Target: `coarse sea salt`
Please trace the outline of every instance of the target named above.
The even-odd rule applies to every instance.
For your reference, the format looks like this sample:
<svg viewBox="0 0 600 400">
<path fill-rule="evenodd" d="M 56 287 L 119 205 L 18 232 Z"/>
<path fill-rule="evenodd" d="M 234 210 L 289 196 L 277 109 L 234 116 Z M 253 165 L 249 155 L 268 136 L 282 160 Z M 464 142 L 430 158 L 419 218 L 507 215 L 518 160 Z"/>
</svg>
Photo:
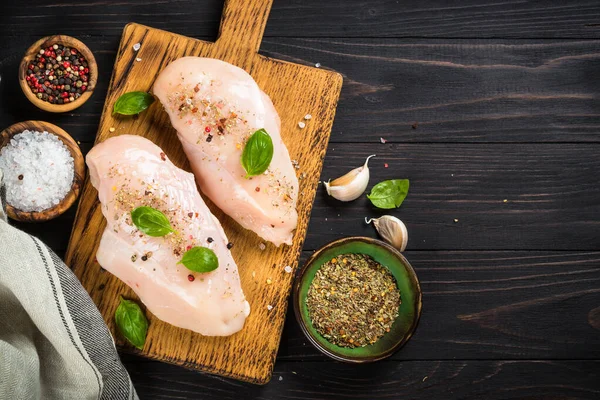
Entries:
<svg viewBox="0 0 600 400">
<path fill-rule="evenodd" d="M 12 138 L 9 144 L 0 150 L 0 168 L 4 173 L 4 182 L 6 186 L 6 199 L 9 204 L 22 211 L 42 211 L 57 205 L 67 195 L 71 188 L 74 176 L 74 161 L 68 149 L 56 135 L 50 133 L 25 130 Z"/>
</svg>

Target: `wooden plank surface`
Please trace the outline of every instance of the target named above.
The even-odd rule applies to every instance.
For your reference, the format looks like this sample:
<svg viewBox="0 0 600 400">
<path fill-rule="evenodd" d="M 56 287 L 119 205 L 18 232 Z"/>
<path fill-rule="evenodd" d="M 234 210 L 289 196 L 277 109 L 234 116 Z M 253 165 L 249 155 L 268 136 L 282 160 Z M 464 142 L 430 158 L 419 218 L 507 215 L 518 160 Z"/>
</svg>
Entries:
<svg viewBox="0 0 600 400">
<path fill-rule="evenodd" d="M 600 360 L 600 252 L 490 251 L 408 251 L 404 253 L 411 262 L 421 282 L 424 310 L 415 335 L 402 350 L 393 356 L 393 360 L 411 360 L 546 359 L 579 359 Z M 278 358 L 287 361 L 327 360 L 305 339 L 292 314 L 288 315 Z M 307 258 L 311 252 L 305 252 Z"/>
<path fill-rule="evenodd" d="M 282 399 L 315 400 L 346 399 L 357 400 L 384 399 L 478 399 L 495 400 L 518 399 L 597 399 L 600 394 L 600 361 L 485 360 L 481 361 L 423 361 L 383 362 L 371 365 L 348 365 L 336 363 L 310 362 L 279 362 L 275 368 L 273 383 L 260 387 L 203 376 L 171 366 L 125 357 L 125 364 L 130 372 L 134 385 L 142 398 L 163 399 L 225 399 L 237 400 L 241 398 L 278 400 Z"/>
<path fill-rule="evenodd" d="M 271 3 L 262 1 L 250 4 L 237 0 L 229 0 L 225 5 L 220 35 L 216 43 L 203 42 L 136 24 L 128 24 L 124 31 L 97 136 L 96 143 L 121 134 L 136 134 L 150 139 L 161 148 L 176 166 L 189 170 L 189 164 L 166 114 L 158 102 L 138 118 L 122 118 L 112 114 L 113 103 L 124 93 L 138 90 L 150 91 L 156 77 L 164 67 L 174 60 L 187 55 L 217 58 L 234 64 L 251 73 L 261 89 L 270 96 L 281 118 L 281 135 L 293 159 L 299 163 L 300 188 L 297 206 L 298 222 L 292 245 L 276 247 L 267 243 L 267 250 L 260 250 L 259 244 L 265 242 L 254 234 L 243 229 L 209 202 L 212 212 L 221 222 L 229 240 L 234 244 L 232 254 L 238 266 L 242 287 L 252 310 L 241 332 L 227 337 L 208 337 L 170 325 L 147 312 L 150 326 L 145 346 L 140 352 L 132 347 L 116 330 L 114 316 L 120 297 L 137 298 L 133 290 L 113 275 L 103 270 L 96 260 L 96 251 L 106 225 L 95 190 L 88 179 L 84 187 L 65 259 L 92 297 L 120 346 L 155 359 L 255 383 L 263 384 L 269 381 L 280 339 L 293 275 L 285 272 L 283 267 L 290 266 L 295 270 L 304 239 L 342 82 L 341 76 L 337 73 L 265 58 L 257 54 Z M 305 129 L 298 129 L 298 122 L 307 112 L 314 116 Z M 142 43 L 138 52 L 131 49 L 134 43 Z"/>
<path fill-rule="evenodd" d="M 497 250 L 599 250 L 600 240 L 597 235 L 600 218 L 600 144 L 522 144 L 517 146 L 510 144 L 380 144 L 333 143 L 329 146 L 322 179 L 334 178 L 363 163 L 368 154 L 378 154 L 370 162 L 372 180 L 369 189 L 379 180 L 398 178 L 411 178 L 411 191 L 402 207 L 393 213 L 406 223 L 409 230 L 408 250 L 450 250 L 454 249 Z M 364 217 L 383 213 L 374 209 L 365 197 L 350 203 L 338 202 L 328 197 L 323 187 L 319 185 L 304 249 L 313 250 L 329 241 L 350 235 L 375 235 L 373 228 L 364 224 Z M 57 220 L 49 222 L 46 230 L 40 231 L 35 226 L 21 225 L 26 229 L 32 229 L 56 249 L 65 249 L 70 226 Z"/>
<path fill-rule="evenodd" d="M 345 76 L 340 105 L 330 142 L 378 142 L 380 137 L 399 143 L 547 143 L 600 142 L 600 83 L 587 78 L 595 76 L 600 60 L 600 40 L 570 41 L 538 40 L 441 40 L 268 38 L 263 41 L 261 52 L 268 56 L 308 65 L 319 62 L 324 67 L 339 71 Z M 93 142 L 118 45 L 118 37 L 94 36 L 83 40 L 94 52 L 102 75 L 96 92 L 86 104 L 71 114 L 77 117 L 57 116 L 57 121 L 82 142 Z M 14 122 L 31 118 L 48 118 L 47 114 L 33 110 L 21 95 L 5 99 L 0 110 L 0 118 Z M 22 55 L 21 48 L 26 48 L 37 38 L 32 36 L 11 39 L 14 44 L 4 52 L 0 70 L 7 77 L 14 71 Z M 4 80 L 0 88 L 8 97 L 15 90 L 13 81 Z"/>
<path fill-rule="evenodd" d="M 474 0 L 432 0 L 425 2 L 421 0 L 330 0 L 279 0 L 274 3 L 272 14 L 265 35 L 283 37 L 394 37 L 499 38 L 600 38 L 600 4 L 594 0 L 565 1 L 555 0 L 500 0 L 485 2 Z M 69 24 L 61 24 L 61 31 L 66 34 L 118 35 L 125 24 L 132 21 L 190 36 L 215 39 L 224 0 L 160 1 L 121 0 L 111 8 L 107 2 L 73 3 L 55 1 L 31 0 L 25 8 L 18 2 L 3 2 L 0 20 L 8 35 L 15 36 L 26 34 L 44 35 L 55 32 L 58 23 L 48 16 L 59 15 L 67 20 Z"/>
<path fill-rule="evenodd" d="M 361 145 L 393 156 L 410 170 L 389 171 L 374 162 L 373 179 L 397 172 L 419 182 L 424 191 L 406 201 L 415 201 L 409 212 L 403 208 L 396 213 L 409 224 L 409 257 L 424 285 L 424 316 L 414 338 L 391 361 L 357 369 L 325 360 L 303 337 L 292 315 L 288 315 L 272 383 L 262 388 L 196 373 L 179 367 L 127 355 L 123 358 L 142 398 L 218 399 L 360 399 L 433 398 L 480 399 L 533 398 L 596 399 L 600 396 L 598 326 L 600 299 L 597 290 L 600 243 L 597 239 L 598 213 L 598 182 L 597 147 L 588 143 L 599 143 L 600 121 L 598 66 L 599 39 L 598 2 L 590 0 L 560 1 L 354 1 L 307 1 L 276 0 L 261 48 L 261 54 L 308 65 L 318 62 L 343 74 L 345 81 L 332 136 L 322 178 L 340 175 L 359 158 Z M 124 0 L 112 8 L 102 1 L 89 4 L 32 0 L 26 6 L 2 3 L 0 33 L 7 39 L 0 60 L 0 121 L 4 127 L 23 119 L 44 119 L 62 126 L 88 149 L 94 139 L 123 24 L 133 20 L 200 38 L 216 39 L 223 0 L 152 2 Z M 94 51 L 100 67 L 101 81 L 91 101 L 70 115 L 47 115 L 29 105 L 11 79 L 23 51 L 41 35 L 62 32 L 80 37 Z M 365 204 L 343 208 L 317 193 L 304 254 L 335 236 L 323 219 L 341 212 L 335 228 L 344 234 L 375 234 L 358 222 L 369 209 Z M 47 224 L 19 226 L 43 238 L 50 246 L 63 254 L 74 215 L 73 211 Z M 458 167 L 471 170 L 452 181 L 442 174 L 444 157 L 458 153 Z M 497 208 L 496 200 L 507 190 L 529 194 L 531 201 Z M 477 223 L 445 224 L 458 212 L 478 214 Z M 356 154 L 345 160 L 342 151 L 350 148 Z M 48 16 L 65 15 L 70 23 Z M 509 156 L 502 162 L 500 154 L 508 148 Z M 504 180 L 493 171 L 506 171 Z M 441 197 L 452 189 L 449 200 Z M 378 143 L 383 135 L 389 143 Z"/>
</svg>

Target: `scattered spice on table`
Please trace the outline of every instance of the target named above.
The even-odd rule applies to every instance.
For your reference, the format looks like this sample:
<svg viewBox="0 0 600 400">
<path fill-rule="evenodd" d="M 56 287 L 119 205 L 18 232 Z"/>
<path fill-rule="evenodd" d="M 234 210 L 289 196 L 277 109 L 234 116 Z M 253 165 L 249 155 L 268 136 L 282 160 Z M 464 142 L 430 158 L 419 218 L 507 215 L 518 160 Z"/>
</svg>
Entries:
<svg viewBox="0 0 600 400">
<path fill-rule="evenodd" d="M 398 315 L 401 298 L 395 279 L 389 270 L 366 254 L 344 254 L 334 258 L 322 265 L 315 275 L 307 294 L 307 305 L 312 324 L 321 335 L 330 342 L 341 347 L 363 347 L 374 343 L 389 331 Z"/>
<path fill-rule="evenodd" d="M 25 130 L 13 136 L 9 143 L 0 152 L 0 168 L 4 173 L 4 181 L 6 185 L 6 199 L 8 203 L 17 209 L 27 212 L 45 210 L 57 205 L 70 191 L 74 177 L 74 160 L 65 144 L 55 135 L 50 133 Z"/>
<path fill-rule="evenodd" d="M 79 50 L 56 43 L 51 46 L 40 49 L 35 58 L 28 66 L 28 70 L 26 74 L 26 80 L 28 85 L 34 94 L 41 100 L 54 104 L 64 104 L 72 102 L 76 100 L 86 91 L 90 77 L 88 62 Z"/>
</svg>

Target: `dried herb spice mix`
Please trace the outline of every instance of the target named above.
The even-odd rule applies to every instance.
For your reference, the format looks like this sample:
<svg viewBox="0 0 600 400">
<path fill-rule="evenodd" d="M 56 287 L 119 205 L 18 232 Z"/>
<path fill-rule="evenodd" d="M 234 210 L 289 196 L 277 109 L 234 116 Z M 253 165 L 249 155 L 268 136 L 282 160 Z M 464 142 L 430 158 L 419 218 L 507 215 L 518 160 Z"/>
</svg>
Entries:
<svg viewBox="0 0 600 400">
<path fill-rule="evenodd" d="M 398 314 L 401 298 L 396 281 L 390 271 L 367 255 L 361 254 L 344 254 L 330 260 L 317 271 L 309 289 L 307 297 L 307 305 L 312 324 L 321 335 L 330 342 L 338 346 L 354 348 L 373 344 L 389 331 Z"/>
<path fill-rule="evenodd" d="M 26 75 L 26 80 L 28 85 L 34 94 L 41 100 L 54 104 L 65 104 L 77 100 L 87 89 L 89 78 L 89 69 L 87 60 L 83 56 L 77 49 L 66 47 L 61 44 L 56 43 L 46 48 L 41 48 L 33 61 L 28 65 L 28 69 Z"/>
</svg>

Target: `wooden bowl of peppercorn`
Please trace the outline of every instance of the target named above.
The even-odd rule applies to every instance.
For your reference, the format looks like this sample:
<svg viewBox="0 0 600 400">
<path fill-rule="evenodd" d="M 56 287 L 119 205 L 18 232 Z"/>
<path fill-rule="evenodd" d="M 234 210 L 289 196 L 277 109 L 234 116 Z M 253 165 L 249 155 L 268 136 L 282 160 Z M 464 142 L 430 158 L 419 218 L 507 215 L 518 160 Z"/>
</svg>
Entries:
<svg viewBox="0 0 600 400">
<path fill-rule="evenodd" d="M 68 112 L 77 108 L 87 101 L 95 89 L 98 75 L 96 62 L 94 56 L 87 46 L 80 41 L 72 37 L 64 35 L 55 35 L 42 38 L 33 44 L 27 51 L 21 62 L 19 69 L 19 82 L 24 94 L 34 105 L 43 110 L 56 113 Z"/>
<path fill-rule="evenodd" d="M 382 241 L 366 237 L 347 237 L 330 243 L 320 248 L 308 259 L 296 278 L 292 300 L 296 318 L 304 334 L 314 346 L 324 354 L 336 360 L 351 363 L 367 363 L 384 359 L 392 355 L 409 341 L 417 327 L 422 307 L 422 295 L 418 278 L 410 263 L 397 249 Z M 355 260 L 364 260 L 362 266 L 358 267 Z"/>
</svg>

